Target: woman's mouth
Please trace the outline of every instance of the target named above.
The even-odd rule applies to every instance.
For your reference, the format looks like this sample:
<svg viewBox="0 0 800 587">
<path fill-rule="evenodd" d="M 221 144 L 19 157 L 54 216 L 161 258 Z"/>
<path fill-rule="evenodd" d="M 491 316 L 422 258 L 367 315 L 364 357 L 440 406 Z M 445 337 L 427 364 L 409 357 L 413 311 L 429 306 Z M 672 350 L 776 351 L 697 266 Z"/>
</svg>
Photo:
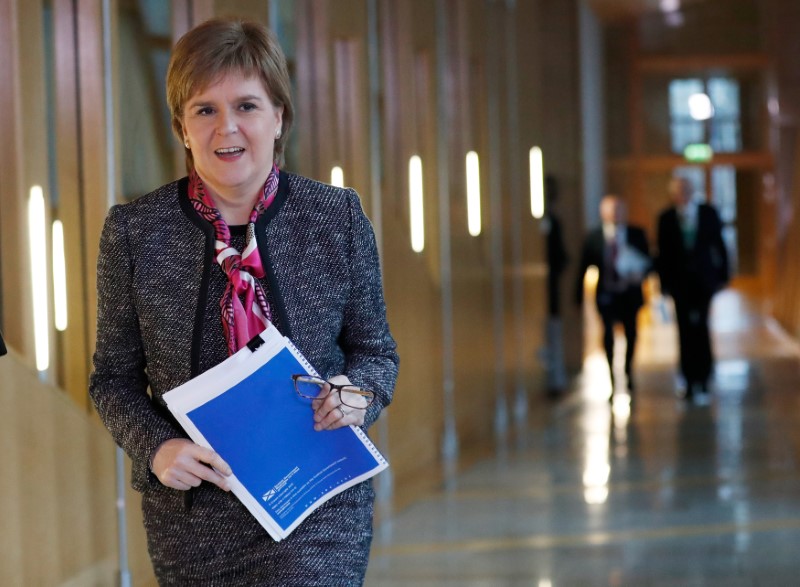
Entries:
<svg viewBox="0 0 800 587">
<path fill-rule="evenodd" d="M 246 150 L 241 147 L 228 147 L 226 148 L 221 148 L 214 151 L 217 156 L 223 159 L 227 159 L 234 158 L 242 154 Z"/>
</svg>

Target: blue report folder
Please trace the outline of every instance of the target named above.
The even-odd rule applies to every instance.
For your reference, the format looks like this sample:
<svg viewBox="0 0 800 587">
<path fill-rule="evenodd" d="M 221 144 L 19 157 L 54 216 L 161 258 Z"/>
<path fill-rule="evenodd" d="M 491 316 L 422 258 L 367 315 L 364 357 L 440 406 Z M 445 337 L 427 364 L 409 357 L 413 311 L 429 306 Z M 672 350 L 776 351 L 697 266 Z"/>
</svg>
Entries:
<svg viewBox="0 0 800 587">
<path fill-rule="evenodd" d="M 276 541 L 285 538 L 320 505 L 338 493 L 376 474 L 389 465 L 360 428 L 350 426 L 331 431 L 314 431 L 311 404 L 295 393 L 291 375 L 297 373 L 317 374 L 291 342 L 271 325 L 250 345 L 242 349 L 217 366 L 164 395 L 168 407 L 194 441 L 217 452 L 232 467 L 231 486 L 233 492 Z"/>
</svg>

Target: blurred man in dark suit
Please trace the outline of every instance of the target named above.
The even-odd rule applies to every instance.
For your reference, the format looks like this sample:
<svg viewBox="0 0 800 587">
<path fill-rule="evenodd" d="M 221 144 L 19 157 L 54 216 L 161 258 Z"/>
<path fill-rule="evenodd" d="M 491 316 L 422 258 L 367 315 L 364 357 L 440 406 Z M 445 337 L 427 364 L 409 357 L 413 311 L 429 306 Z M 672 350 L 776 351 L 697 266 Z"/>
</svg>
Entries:
<svg viewBox="0 0 800 587">
<path fill-rule="evenodd" d="M 634 381 L 632 375 L 632 365 L 637 334 L 637 313 L 643 304 L 642 281 L 651 266 L 647 240 L 644 230 L 626 223 L 626 209 L 624 204 L 617 196 L 607 195 L 601 200 L 600 209 L 601 225 L 589 233 L 584 244 L 576 288 L 576 298 L 579 304 L 583 302 L 583 281 L 586 270 L 592 265 L 598 268 L 598 279 L 596 293 L 596 305 L 603 322 L 604 332 L 603 340 L 610 371 L 613 397 L 615 382 L 613 366 L 614 342 L 614 324 L 621 323 L 624 329 L 627 345 L 625 360 L 625 371 L 629 392 L 634 392 Z"/>
<path fill-rule="evenodd" d="M 548 397 L 557 398 L 567 386 L 568 380 L 564 360 L 562 323 L 560 309 L 560 284 L 561 278 L 568 264 L 568 256 L 564 242 L 562 224 L 554 209 L 557 205 L 559 194 L 558 184 L 555 177 L 549 174 L 545 178 L 545 215 L 540 226 L 545 236 L 545 243 L 548 272 L 547 281 L 548 303 L 548 316 L 546 325 L 544 357 L 545 357 Z"/>
<path fill-rule="evenodd" d="M 706 392 L 713 367 L 713 359 L 708 322 L 709 309 L 713 295 L 727 284 L 729 277 L 728 255 L 722 237 L 722 225 L 718 214 L 712 206 L 694 201 L 690 183 L 685 178 L 675 177 L 669 182 L 669 193 L 673 204 L 660 214 L 658 225 L 658 241 L 659 253 L 657 266 L 663 294 L 672 295 L 675 305 L 679 334 L 681 372 L 686 382 L 686 398 L 691 398 L 695 392 Z"/>
</svg>

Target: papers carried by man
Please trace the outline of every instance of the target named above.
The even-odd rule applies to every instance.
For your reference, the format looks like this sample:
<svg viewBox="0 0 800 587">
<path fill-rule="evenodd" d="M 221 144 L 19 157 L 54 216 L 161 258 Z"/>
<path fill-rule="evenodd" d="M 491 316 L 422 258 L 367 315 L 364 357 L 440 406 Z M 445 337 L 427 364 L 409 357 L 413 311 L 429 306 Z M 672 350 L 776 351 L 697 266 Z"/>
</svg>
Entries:
<svg viewBox="0 0 800 587">
<path fill-rule="evenodd" d="M 622 277 L 628 279 L 642 279 L 649 269 L 651 261 L 649 257 L 630 245 L 624 244 L 617 255 L 615 265 L 616 272 Z"/>
</svg>

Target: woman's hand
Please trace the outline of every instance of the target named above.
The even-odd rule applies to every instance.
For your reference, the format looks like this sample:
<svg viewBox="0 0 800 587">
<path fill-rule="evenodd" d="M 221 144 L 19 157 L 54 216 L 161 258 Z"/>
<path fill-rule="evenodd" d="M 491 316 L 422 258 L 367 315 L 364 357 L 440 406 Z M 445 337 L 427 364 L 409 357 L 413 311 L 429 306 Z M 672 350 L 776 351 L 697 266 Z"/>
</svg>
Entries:
<svg viewBox="0 0 800 587">
<path fill-rule="evenodd" d="M 367 401 L 353 393 L 347 399 L 348 405 L 343 405 L 339 392 L 331 393 L 331 389 L 327 384 L 318 398 L 311 403 L 314 410 L 314 429 L 318 431 L 325 430 L 332 430 L 350 425 L 362 425 L 365 420 Z M 338 375 L 330 378 L 330 382 L 337 385 L 347 385 L 352 384 L 346 375 Z M 364 403 L 364 408 L 350 407 L 354 405 L 360 405 Z"/>
<path fill-rule="evenodd" d="M 230 491 L 230 485 L 226 478 L 232 472 L 230 466 L 216 453 L 212 450 L 194 443 L 187 439 L 169 439 L 158 447 L 152 459 L 152 471 L 163 485 L 175 489 L 184 491 L 200 485 L 202 481 L 207 481 L 216 485 L 225 491 Z"/>
</svg>

